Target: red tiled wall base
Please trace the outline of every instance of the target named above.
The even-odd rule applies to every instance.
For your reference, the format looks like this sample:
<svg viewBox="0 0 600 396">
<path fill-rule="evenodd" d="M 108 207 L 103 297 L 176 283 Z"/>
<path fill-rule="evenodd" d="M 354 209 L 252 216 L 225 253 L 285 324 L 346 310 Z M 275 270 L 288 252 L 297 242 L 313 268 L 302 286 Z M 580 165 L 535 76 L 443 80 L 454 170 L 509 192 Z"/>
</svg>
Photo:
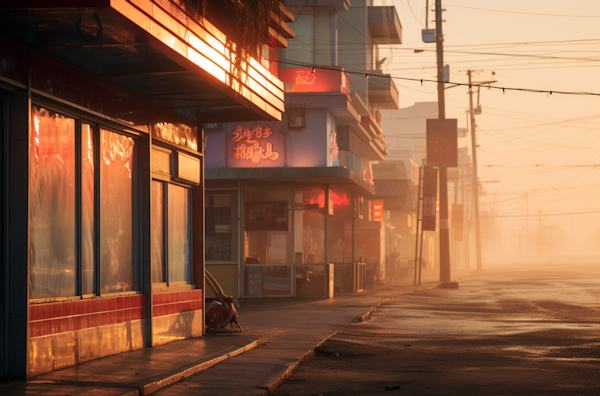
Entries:
<svg viewBox="0 0 600 396">
<path fill-rule="evenodd" d="M 195 289 L 197 290 L 175 292 L 157 293 L 153 294 L 153 317 L 157 317 L 202 309 L 202 302 L 203 296 L 202 289 Z"/>
<path fill-rule="evenodd" d="M 86 300 L 40 304 L 31 304 L 30 309 L 30 337 L 37 337 L 89 328 L 141 319 L 146 318 L 146 295 L 139 295 L 105 298 L 98 298 Z"/>
</svg>

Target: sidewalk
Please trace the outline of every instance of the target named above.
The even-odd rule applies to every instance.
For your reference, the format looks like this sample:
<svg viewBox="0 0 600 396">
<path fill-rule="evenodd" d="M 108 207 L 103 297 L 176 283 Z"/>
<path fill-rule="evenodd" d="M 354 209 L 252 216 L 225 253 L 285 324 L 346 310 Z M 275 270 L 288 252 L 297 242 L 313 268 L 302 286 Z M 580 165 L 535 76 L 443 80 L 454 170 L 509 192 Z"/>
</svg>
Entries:
<svg viewBox="0 0 600 396">
<path fill-rule="evenodd" d="M 212 395 L 262 395 L 273 389 L 282 381 L 306 358 L 312 355 L 314 348 L 337 331 L 352 322 L 366 320 L 369 314 L 382 302 L 397 295 L 417 290 L 434 287 L 438 282 L 428 281 L 417 287 L 392 283 L 359 293 L 338 294 L 332 299 L 247 299 L 242 301 L 239 309 L 240 321 L 245 331 L 241 334 L 208 336 L 174 342 L 169 344 L 102 358 L 25 381 L 10 383 L 0 383 L 0 393 L 7 396 L 36 394 L 51 395 L 103 395 L 126 396 L 154 394 L 158 396 L 190 393 Z"/>
</svg>

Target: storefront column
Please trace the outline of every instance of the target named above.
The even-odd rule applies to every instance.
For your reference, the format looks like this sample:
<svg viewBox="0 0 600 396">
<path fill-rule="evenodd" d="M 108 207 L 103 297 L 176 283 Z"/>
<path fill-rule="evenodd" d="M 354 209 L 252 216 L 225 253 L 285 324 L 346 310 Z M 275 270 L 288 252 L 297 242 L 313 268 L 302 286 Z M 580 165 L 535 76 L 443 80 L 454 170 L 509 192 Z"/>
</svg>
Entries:
<svg viewBox="0 0 600 396">
<path fill-rule="evenodd" d="M 28 218 L 29 153 L 30 117 L 30 93 L 22 92 L 12 96 L 9 103 L 8 156 L 8 208 L 7 219 L 10 231 L 7 236 L 8 259 L 6 264 L 8 277 L 7 282 L 6 304 L 7 310 L 6 320 L 7 338 L 8 342 L 6 351 L 7 359 L 10 363 L 7 368 L 7 376 L 13 378 L 25 378 L 28 371 L 28 307 L 29 301 L 28 290 L 28 239 L 29 235 Z"/>
<path fill-rule="evenodd" d="M 141 177 L 140 180 L 138 203 L 139 201 L 141 209 L 141 229 L 139 234 L 140 246 L 141 279 L 142 283 L 141 289 L 146 295 L 146 346 L 150 347 L 153 346 L 153 314 L 152 276 L 151 251 L 152 253 L 151 239 L 151 197 L 152 167 L 151 144 L 151 136 L 147 136 L 139 139 L 139 164 Z"/>
</svg>

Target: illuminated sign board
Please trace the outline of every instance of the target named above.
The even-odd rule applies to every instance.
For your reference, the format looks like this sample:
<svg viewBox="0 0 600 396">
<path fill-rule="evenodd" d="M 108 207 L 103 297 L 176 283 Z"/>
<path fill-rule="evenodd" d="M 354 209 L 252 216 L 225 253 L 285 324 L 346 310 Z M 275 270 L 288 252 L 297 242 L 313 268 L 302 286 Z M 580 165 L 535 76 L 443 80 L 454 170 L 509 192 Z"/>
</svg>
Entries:
<svg viewBox="0 0 600 396">
<path fill-rule="evenodd" d="M 226 139 L 227 148 L 226 155 L 228 167 L 238 168 L 265 167 L 281 167 L 285 166 L 284 159 L 284 144 L 283 135 L 281 132 L 282 123 L 278 122 L 270 122 L 266 121 L 260 123 L 254 122 L 232 123 L 228 124 Z"/>
<path fill-rule="evenodd" d="M 282 82 L 286 83 L 286 92 L 340 92 L 346 94 L 351 93 L 350 84 L 350 80 L 348 76 L 341 67 L 329 67 L 325 69 L 300 68 L 284 69 L 279 69 L 279 77 Z"/>
<path fill-rule="evenodd" d="M 383 215 L 384 207 L 383 202 L 382 200 L 378 200 L 373 202 L 373 221 L 383 221 Z"/>
<path fill-rule="evenodd" d="M 457 119 L 426 119 L 427 133 L 427 164 L 431 166 L 442 167 L 458 167 L 458 154 Z"/>
</svg>

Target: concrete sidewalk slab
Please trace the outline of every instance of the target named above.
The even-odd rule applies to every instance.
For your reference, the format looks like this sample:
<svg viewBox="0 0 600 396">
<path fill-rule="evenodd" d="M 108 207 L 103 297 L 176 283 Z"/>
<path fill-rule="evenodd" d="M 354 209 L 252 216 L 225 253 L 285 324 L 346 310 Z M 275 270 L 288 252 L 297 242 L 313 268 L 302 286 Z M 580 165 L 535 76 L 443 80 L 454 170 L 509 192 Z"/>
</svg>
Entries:
<svg viewBox="0 0 600 396">
<path fill-rule="evenodd" d="M 14 382 L 0 388 L 0 393 L 4 396 L 37 394 L 50 395 L 120 395 L 125 396 L 146 395 L 171 384 L 208 368 L 222 361 L 245 352 L 265 342 L 262 338 L 250 335 L 228 335 L 216 337 L 209 336 L 179 341 L 173 343 L 102 358 L 34 378 L 28 381 Z"/>
</svg>

